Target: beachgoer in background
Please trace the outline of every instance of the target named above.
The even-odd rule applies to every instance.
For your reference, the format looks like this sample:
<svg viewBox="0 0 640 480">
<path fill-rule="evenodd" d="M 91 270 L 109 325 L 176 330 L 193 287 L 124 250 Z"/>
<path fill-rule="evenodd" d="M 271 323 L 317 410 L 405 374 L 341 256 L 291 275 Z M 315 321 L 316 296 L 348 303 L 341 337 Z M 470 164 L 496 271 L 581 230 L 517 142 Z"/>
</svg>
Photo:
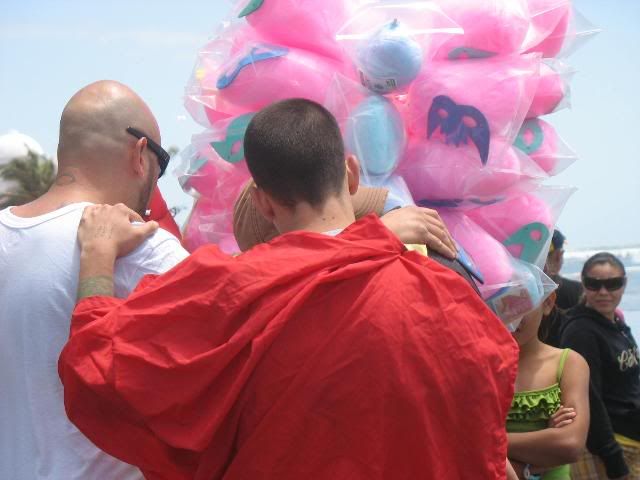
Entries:
<svg viewBox="0 0 640 480">
<path fill-rule="evenodd" d="M 92 203 L 124 203 L 141 214 L 146 210 L 150 194 L 168 159 L 159 146 L 160 134 L 155 118 L 143 100 L 125 85 L 111 81 L 101 81 L 83 88 L 70 99 L 61 116 L 58 151 L 58 173 L 53 185 L 44 195 L 29 203 L 0 211 L 0 383 L 0 479 L 75 478 L 124 480 L 142 477 L 139 470 L 100 451 L 69 422 L 64 410 L 62 389 L 56 367 L 59 354 L 68 338 L 71 313 L 76 302 L 80 250 L 77 243 L 77 229 L 84 208 Z M 129 255 L 119 260 L 115 265 L 114 295 L 125 298 L 145 274 L 165 272 L 178 263 L 187 255 L 175 237 L 160 229 Z M 139 235 L 145 235 L 154 224 L 138 226 Z M 126 131 L 129 126 L 139 129 L 142 135 Z"/>
<path fill-rule="evenodd" d="M 542 473 L 543 480 L 570 480 L 570 464 L 577 460 L 585 445 L 589 424 L 589 369 L 584 359 L 577 353 L 568 349 L 561 350 L 542 343 L 538 337 L 538 330 L 543 315 L 548 315 L 554 307 L 555 294 L 551 294 L 540 307 L 525 316 L 513 335 L 520 347 L 518 375 L 515 386 L 516 391 L 507 420 L 509 448 L 509 458 L 517 472 L 525 479 L 530 474 Z"/>
<path fill-rule="evenodd" d="M 563 265 L 564 247 L 566 239 L 564 235 L 558 230 L 554 230 L 548 256 L 545 266 L 545 273 L 558 284 L 556 306 L 561 309 L 566 310 L 571 308 L 579 303 L 582 293 L 582 286 L 580 282 L 562 277 L 560 273 Z"/>
<path fill-rule="evenodd" d="M 312 479 L 470 478 L 505 479 L 507 445 L 504 421 L 512 397 L 518 347 L 501 322 L 458 274 L 405 247 L 373 214 L 355 222 L 350 196 L 358 189 L 359 165 L 354 156 L 345 156 L 339 125 L 325 108 L 308 100 L 296 99 L 276 103 L 255 115 L 247 128 L 244 144 L 246 160 L 256 184 L 251 193 L 262 215 L 276 225 L 281 236 L 232 259 L 213 247 L 201 248 L 166 275 L 148 277 L 126 301 L 115 299 L 107 288 L 87 289 L 74 311 L 70 339 L 60 358 L 59 369 L 65 388 L 65 404 L 70 417 L 98 445 L 121 459 L 140 466 L 149 476 L 169 478 L 245 479 L 249 478 Z M 127 209 L 121 206 L 87 208 L 78 236 L 82 250 L 81 283 L 111 275 L 114 258 L 133 247 Z M 106 227 L 112 234 L 109 239 L 95 234 Z"/>
<path fill-rule="evenodd" d="M 572 477 L 577 480 L 611 478 L 625 478 L 640 479 L 640 354 L 630 329 L 616 314 L 616 310 L 623 296 L 627 280 L 624 266 L 620 260 L 610 253 L 602 252 L 588 258 L 582 270 L 582 282 L 585 293 L 583 303 L 569 312 L 569 321 L 563 331 L 562 344 L 580 353 L 589 364 L 591 375 L 591 423 L 587 444 L 588 450 L 572 470 Z"/>
<path fill-rule="evenodd" d="M 554 301 L 554 304 L 551 310 L 548 314 L 544 314 L 538 332 L 538 337 L 540 341 L 552 347 L 561 348 L 561 338 L 562 332 L 568 320 L 566 312 L 556 306 Z"/>
</svg>

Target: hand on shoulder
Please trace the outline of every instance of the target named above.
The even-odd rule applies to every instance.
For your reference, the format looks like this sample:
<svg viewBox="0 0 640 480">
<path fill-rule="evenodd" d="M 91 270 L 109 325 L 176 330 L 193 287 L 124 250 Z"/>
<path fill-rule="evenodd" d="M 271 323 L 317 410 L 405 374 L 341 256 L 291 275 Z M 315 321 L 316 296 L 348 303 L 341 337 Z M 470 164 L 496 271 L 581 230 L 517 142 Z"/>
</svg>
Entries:
<svg viewBox="0 0 640 480">
<path fill-rule="evenodd" d="M 85 207 L 78 229 L 78 240 L 82 254 L 93 253 L 115 258 L 127 255 L 158 229 L 158 224 L 154 221 L 144 223 L 141 216 L 121 203 L 114 206 L 106 205 L 93 205 Z M 141 222 L 136 224 L 130 222 Z"/>
</svg>

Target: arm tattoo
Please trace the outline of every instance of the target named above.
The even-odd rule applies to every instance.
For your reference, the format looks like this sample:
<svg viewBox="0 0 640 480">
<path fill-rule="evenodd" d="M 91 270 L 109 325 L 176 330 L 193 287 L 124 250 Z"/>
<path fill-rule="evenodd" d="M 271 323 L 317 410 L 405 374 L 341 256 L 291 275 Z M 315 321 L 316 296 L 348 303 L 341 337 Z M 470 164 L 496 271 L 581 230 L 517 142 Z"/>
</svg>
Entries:
<svg viewBox="0 0 640 480">
<path fill-rule="evenodd" d="M 77 302 L 87 297 L 99 295 L 102 296 L 114 296 L 113 276 L 99 276 L 91 277 L 80 280 L 78 287 L 77 298 Z"/>
</svg>

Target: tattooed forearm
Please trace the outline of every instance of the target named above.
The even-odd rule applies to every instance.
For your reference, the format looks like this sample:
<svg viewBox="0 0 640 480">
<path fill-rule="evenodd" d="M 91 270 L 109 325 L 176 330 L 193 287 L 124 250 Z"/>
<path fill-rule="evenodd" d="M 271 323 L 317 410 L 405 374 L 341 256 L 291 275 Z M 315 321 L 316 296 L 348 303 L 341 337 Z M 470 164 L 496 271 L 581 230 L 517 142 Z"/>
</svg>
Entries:
<svg viewBox="0 0 640 480">
<path fill-rule="evenodd" d="M 101 275 L 103 276 L 98 276 L 90 277 L 80 280 L 78 287 L 77 298 L 77 302 L 87 297 L 99 295 L 104 296 L 114 296 L 113 276 Z"/>
</svg>

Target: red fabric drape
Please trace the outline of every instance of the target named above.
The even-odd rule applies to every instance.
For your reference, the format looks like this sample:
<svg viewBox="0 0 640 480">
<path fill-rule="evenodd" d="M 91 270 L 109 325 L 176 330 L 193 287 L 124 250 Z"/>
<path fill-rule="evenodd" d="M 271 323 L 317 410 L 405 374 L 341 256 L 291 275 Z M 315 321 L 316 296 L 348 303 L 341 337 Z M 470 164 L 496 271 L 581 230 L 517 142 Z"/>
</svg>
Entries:
<svg viewBox="0 0 640 480">
<path fill-rule="evenodd" d="M 148 207 L 151 213 L 142 218 L 146 221 L 154 220 L 158 222 L 160 227 L 170 232 L 179 240 L 181 240 L 181 233 L 179 228 L 170 212 L 162 195 L 157 185 L 152 194 Z"/>
<path fill-rule="evenodd" d="M 509 333 L 460 276 L 415 252 L 410 252 L 374 217 L 366 217 L 335 237 L 294 231 L 232 259 L 213 246 L 203 247 L 163 277 L 146 277 L 126 301 L 96 296 L 80 302 L 73 314 L 71 336 L 60 357 L 59 372 L 65 388 L 65 404 L 70 419 L 98 446 L 114 456 L 139 466 L 150 479 L 433 479 L 504 478 L 507 449 L 504 423 L 513 393 L 518 349 Z"/>
</svg>

